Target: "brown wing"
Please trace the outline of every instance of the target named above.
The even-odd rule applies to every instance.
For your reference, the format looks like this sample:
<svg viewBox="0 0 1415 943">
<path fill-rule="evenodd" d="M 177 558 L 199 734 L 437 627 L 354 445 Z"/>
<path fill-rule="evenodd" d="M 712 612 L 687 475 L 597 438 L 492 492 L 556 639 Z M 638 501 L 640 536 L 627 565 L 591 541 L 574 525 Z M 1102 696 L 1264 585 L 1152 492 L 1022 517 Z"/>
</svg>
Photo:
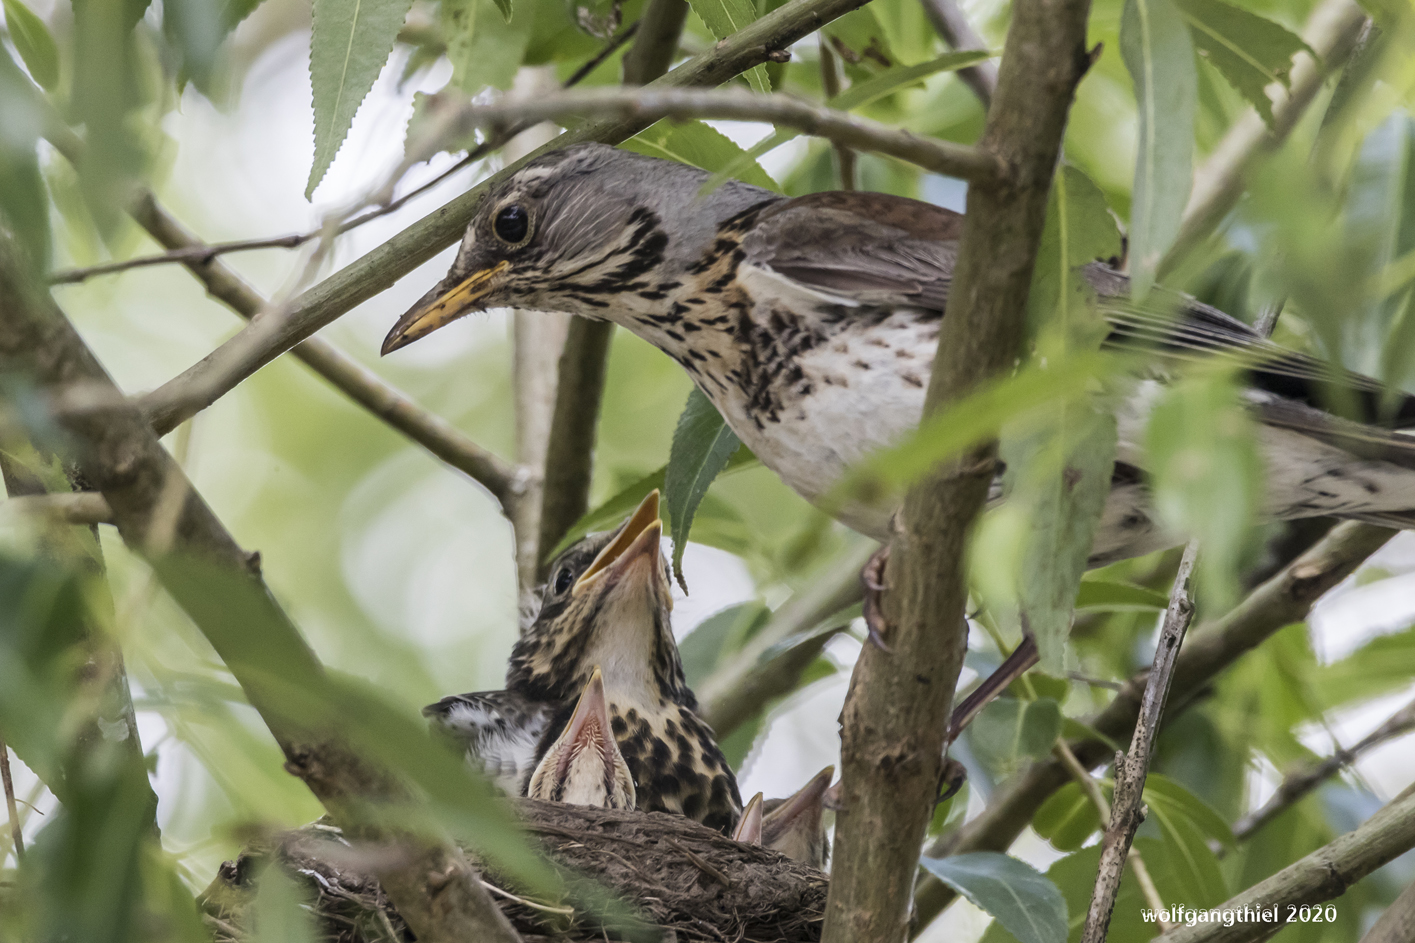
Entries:
<svg viewBox="0 0 1415 943">
<path fill-rule="evenodd" d="M 915 200 L 875 193 L 825 192 L 783 201 L 765 211 L 743 245 L 746 261 L 812 288 L 870 304 L 910 306 L 942 312 L 946 305 L 963 217 L 955 212 Z M 1158 289 L 1137 305 L 1129 296 L 1128 278 L 1098 263 L 1084 270 L 1112 327 L 1109 344 L 1144 348 L 1172 357 L 1219 355 L 1236 359 L 1258 388 L 1322 409 L 1331 398 L 1323 387 L 1333 384 L 1356 393 L 1357 419 L 1401 426 L 1415 425 L 1415 398 L 1389 394 L 1381 383 L 1271 343 L 1239 320 L 1181 294 Z"/>
<path fill-rule="evenodd" d="M 963 216 L 946 209 L 914 200 L 875 193 L 824 192 L 786 200 L 765 211 L 744 241 L 745 261 L 811 287 L 866 303 L 907 305 L 940 311 L 944 308 Z"/>
</svg>

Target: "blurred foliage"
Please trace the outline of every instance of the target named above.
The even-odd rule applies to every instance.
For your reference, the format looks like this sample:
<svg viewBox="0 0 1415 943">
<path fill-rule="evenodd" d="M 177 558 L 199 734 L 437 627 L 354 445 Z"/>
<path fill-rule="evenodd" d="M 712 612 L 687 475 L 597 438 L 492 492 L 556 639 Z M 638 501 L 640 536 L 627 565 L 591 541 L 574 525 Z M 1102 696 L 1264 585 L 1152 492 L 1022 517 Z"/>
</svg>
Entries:
<svg viewBox="0 0 1415 943">
<path fill-rule="evenodd" d="M 6 0 L 0 53 L 0 223 L 20 237 L 35 273 L 155 251 L 124 214 L 132 183 L 144 183 L 208 240 L 264 236 L 319 223 L 299 194 L 352 204 L 384 183 L 367 139 L 402 140 L 433 126 L 440 106 L 507 88 L 530 66 L 564 83 L 643 13 L 643 0 L 392 0 L 385 2 Z M 1016 501 L 983 523 L 970 561 L 977 615 L 968 668 L 985 673 L 1017 642 L 1021 611 L 1071 647 L 987 709 L 958 744 L 973 780 L 937 813 L 930 834 L 949 832 L 1008 774 L 1045 755 L 1148 659 L 1177 558 L 1172 551 L 1080 576 L 1095 508 L 1060 496 L 1060 470 L 1077 469 L 1099 495 L 1112 450 L 1099 410 L 1135 361 L 1098 350 L 1099 323 L 1076 266 L 1127 255 L 1142 294 L 1176 230 L 1197 167 L 1250 106 L 1270 120 L 1272 82 L 1285 83 L 1312 0 L 1096 0 L 1088 40 L 1101 48 L 1073 106 L 1033 292 L 1031 356 L 1017 373 L 945 412 L 843 485 L 841 495 L 895 494 L 942 458 L 1001 432 Z M 234 673 L 143 562 L 103 530 L 103 578 L 52 557 L 54 523 L 0 511 L 0 733 L 18 757 L 20 814 L 29 846 L 22 868 L 0 829 L 0 939 L 186 940 L 202 935 L 191 897 L 248 835 L 305 824 L 322 810 L 292 776 Z M 486 495 L 286 358 L 261 371 L 168 442 L 242 545 L 259 548 L 272 590 L 332 675 L 308 709 L 336 710 L 360 748 L 387 764 L 417 770 L 427 824 L 498 842 L 508 859 L 525 857 L 479 785 L 421 735 L 415 708 L 450 692 L 497 687 L 518 622 L 510 529 Z M 1380 30 L 1252 180 L 1246 197 L 1170 283 L 1251 323 L 1264 303 L 1287 299 L 1274 339 L 1415 392 L 1415 37 L 1406 10 L 1379 6 Z M 1195 907 L 1218 902 L 1329 841 L 1388 789 L 1349 773 L 1238 843 L 1228 825 L 1266 797 L 1277 775 L 1329 752 L 1332 730 L 1408 687 L 1415 672 L 1415 631 L 1399 616 L 1342 615 L 1359 640 L 1329 655 L 1306 625 L 1291 625 L 1213 682 L 1163 733 L 1139 843 L 1164 900 Z M 723 436 L 712 414 L 682 411 L 692 385 L 675 364 L 622 330 L 613 342 L 589 514 L 571 536 L 613 525 L 653 487 L 663 487 L 676 544 L 699 543 L 681 558 L 696 622 L 681 646 L 690 682 L 709 679 L 858 543 Z M 1201 536 L 1200 618 L 1217 616 L 1240 596 L 1272 528 L 1257 528 L 1264 473 L 1234 375 L 1176 362 L 1145 439 L 1164 520 Z M 983 110 L 954 72 L 991 54 L 949 52 L 913 0 L 877 0 L 822 30 L 843 65 L 846 87 L 828 104 L 923 135 L 971 144 L 981 134 Z M 183 271 L 155 267 L 63 288 L 57 295 L 124 389 L 149 389 L 211 351 L 235 326 Z M 495 314 L 447 329 L 444 345 L 376 366 L 382 375 L 493 451 L 516 454 L 508 320 Z M 807 629 L 808 635 L 854 626 L 806 667 L 796 685 L 723 740 L 745 777 L 793 788 L 835 756 L 835 719 L 859 631 L 850 608 Z M 795 195 L 839 185 L 831 146 L 786 130 L 693 122 L 653 126 L 625 146 Z M 124 651 L 148 770 L 79 737 L 92 704 L 76 680 L 85 619 Z M 1034 819 L 1076 938 L 1096 871 L 1096 812 L 1075 784 L 1055 794 Z M 1410 873 L 1398 862 L 1347 892 L 1337 925 L 1293 927 L 1275 939 L 1351 941 Z M 444 259 L 325 332 L 367 365 L 388 319 L 441 274 Z M 860 186 L 963 208 L 963 186 L 888 159 L 859 154 Z M 680 52 L 694 54 L 779 5 L 765 0 L 694 1 Z M 817 37 L 736 82 L 824 101 Z M 260 938 L 307 939 L 294 891 L 268 880 L 258 899 Z M 268 252 L 227 259 L 271 297 L 292 284 L 303 262 Z M 1410 560 L 1394 553 L 1345 592 L 1358 601 L 1410 584 Z M 1120 943 L 1154 936 L 1127 876 L 1109 938 Z M 414 218 L 404 213 L 354 231 L 333 252 L 340 266 Z M 1006 32 L 1007 4 L 979 1 L 966 10 L 995 51 Z M 581 84 L 617 84 L 625 45 L 602 58 Z M 263 637 L 240 619 L 227 625 L 236 649 Z M 297 147 L 279 116 L 298 98 Z M 76 166 L 60 155 L 66 133 L 83 141 Z M 160 803 L 154 832 L 143 778 L 149 774 Z M 309 29 L 309 64 L 287 39 Z M 215 609 L 236 604 L 212 589 Z"/>
</svg>

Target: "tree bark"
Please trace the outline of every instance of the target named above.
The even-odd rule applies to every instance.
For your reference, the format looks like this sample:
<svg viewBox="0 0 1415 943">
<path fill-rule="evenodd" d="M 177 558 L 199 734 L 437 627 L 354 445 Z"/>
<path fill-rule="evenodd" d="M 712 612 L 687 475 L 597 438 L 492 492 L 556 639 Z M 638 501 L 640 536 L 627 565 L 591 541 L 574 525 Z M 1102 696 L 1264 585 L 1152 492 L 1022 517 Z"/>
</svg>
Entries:
<svg viewBox="0 0 1415 943">
<path fill-rule="evenodd" d="M 995 441 L 974 450 L 911 488 L 897 520 L 886 577 L 887 651 L 867 645 L 857 663 L 842 717 L 842 810 L 838 813 L 833 872 L 824 936 L 825 943 L 886 943 L 904 938 L 920 845 L 939 793 L 953 693 L 966 647 L 964 558 L 970 529 L 984 502 L 995 466 Z M 1020 0 L 1014 7 L 995 100 L 979 148 L 1001 160 L 1009 172 L 1004 182 L 971 186 L 956 268 L 924 410 L 926 416 L 1013 366 L 1022 349 L 1028 293 L 1052 180 L 1073 92 L 1089 65 L 1085 42 L 1088 0 Z"/>
</svg>

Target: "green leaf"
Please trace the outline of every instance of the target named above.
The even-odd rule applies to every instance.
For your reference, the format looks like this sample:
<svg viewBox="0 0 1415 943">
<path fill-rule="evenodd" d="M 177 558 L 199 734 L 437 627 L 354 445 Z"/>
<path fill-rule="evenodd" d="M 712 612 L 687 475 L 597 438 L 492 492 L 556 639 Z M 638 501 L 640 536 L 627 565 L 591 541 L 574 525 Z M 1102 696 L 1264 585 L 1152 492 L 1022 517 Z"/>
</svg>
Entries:
<svg viewBox="0 0 1415 943">
<path fill-rule="evenodd" d="M 1239 388 L 1231 377 L 1217 373 L 1191 375 L 1165 388 L 1151 411 L 1146 431 L 1146 451 L 1150 460 L 1156 515 L 1172 532 L 1198 538 L 1203 549 L 1198 561 L 1200 594 L 1212 603 L 1223 607 L 1236 598 L 1239 589 L 1236 576 L 1253 537 L 1251 529 L 1261 505 L 1263 463 L 1256 444 L 1252 417 L 1242 403 Z"/>
<path fill-rule="evenodd" d="M 1185 808 L 1154 791 L 1146 784 L 1145 801 L 1165 845 L 1165 858 L 1184 891 L 1182 900 L 1188 905 L 1204 908 L 1217 906 L 1227 899 L 1228 893 L 1217 859 L 1205 835 L 1185 812 Z"/>
<path fill-rule="evenodd" d="M 346 137 L 356 112 L 385 64 L 413 0 L 391 0 L 384 2 L 369 0 L 314 0 L 310 60 L 314 116 L 314 159 L 304 196 L 309 199 L 329 168 Z"/>
<path fill-rule="evenodd" d="M 1175 238 L 1190 191 L 1197 85 L 1193 48 L 1185 22 L 1172 0 L 1126 0 L 1121 19 L 1120 41 L 1122 56 L 1134 83 L 1138 108 L 1138 143 L 1130 231 L 1130 259 L 1133 297 L 1142 298 L 1153 284 L 1158 263 Z"/>
<path fill-rule="evenodd" d="M 1029 865 L 1009 856 L 992 852 L 978 852 L 937 859 L 923 858 L 921 864 L 926 870 L 995 918 L 999 924 L 1023 943 L 1065 943 L 1068 932 L 1067 904 L 1056 884 Z"/>
<path fill-rule="evenodd" d="M 689 0 L 693 10 L 718 40 L 723 39 L 742 30 L 757 19 L 755 5 L 747 0 Z M 751 68 L 744 74 L 748 83 L 754 91 L 765 94 L 772 92 L 770 82 L 764 67 L 759 65 Z"/>
<path fill-rule="evenodd" d="M 970 743 L 979 757 L 992 771 L 1010 772 L 1024 762 L 1049 756 L 1061 731 L 1061 713 L 1058 703 L 1050 698 L 1039 698 L 1031 702 L 1009 697 L 1000 697 L 987 705 L 969 725 Z"/>
<path fill-rule="evenodd" d="M 1080 584 L 1075 603 L 1075 608 L 1099 611 L 1164 611 L 1169 601 L 1165 595 L 1146 588 L 1126 583 L 1096 579 L 1083 579 Z"/>
<path fill-rule="evenodd" d="M 521 63 L 530 39 L 535 11 L 532 5 L 523 4 L 507 19 L 501 6 L 491 0 L 441 0 L 439 20 L 447 45 L 447 56 L 453 67 L 453 82 L 469 95 L 475 95 L 489 86 L 501 89 L 509 88 Z"/>
<path fill-rule="evenodd" d="M 732 651 L 742 638 L 760 629 L 770 618 L 771 610 L 759 601 L 754 600 L 726 608 L 710 616 L 691 631 L 678 645 L 685 677 L 690 687 L 696 687 L 716 669 L 724 653 Z"/>
<path fill-rule="evenodd" d="M 1151 772 L 1147 777 L 1144 788 L 1144 801 L 1153 809 L 1161 809 L 1170 818 L 1185 818 L 1207 839 L 1212 839 L 1227 847 L 1236 847 L 1236 840 L 1229 825 L 1220 813 L 1198 796 L 1175 780 L 1161 774 Z"/>
<path fill-rule="evenodd" d="M 1272 103 L 1265 93 L 1266 87 L 1276 82 L 1287 85 L 1293 57 L 1298 51 L 1310 49 L 1302 39 L 1275 22 L 1220 0 L 1174 0 L 1190 28 L 1193 43 L 1199 54 L 1209 60 L 1233 87 L 1258 110 L 1270 128 L 1273 122 Z"/>
<path fill-rule="evenodd" d="M 1081 848 L 1090 836 L 1102 828 L 1097 807 L 1085 794 L 1077 783 L 1069 782 L 1047 799 L 1033 816 L 1032 825 L 1035 831 L 1060 851 L 1075 851 Z M 1109 791 L 1103 784 L 1103 792 Z"/>
<path fill-rule="evenodd" d="M 670 159 L 714 172 L 720 172 L 747 183 L 780 193 L 782 188 L 740 146 L 714 128 L 700 121 L 690 121 L 679 123 L 661 121 L 620 145 L 625 149 L 650 156 Z"/>
<path fill-rule="evenodd" d="M 1042 669 L 1058 675 L 1066 670 L 1065 654 L 1078 584 L 1087 567 L 1094 536 L 1110 490 L 1117 437 L 1114 415 L 1096 410 L 1088 404 L 1059 402 L 1052 411 L 1053 423 L 1048 430 L 1015 436 L 1004 433 L 998 451 L 1007 468 L 1005 476 L 1015 484 L 1009 499 L 1019 501 L 1032 524 L 1032 533 L 1024 551 L 1018 594 L 1019 609 L 1025 624 L 1037 640 Z"/>
<path fill-rule="evenodd" d="M 59 81 L 59 58 L 56 44 L 46 24 L 20 0 L 3 0 L 3 9 L 10 38 L 26 67 L 36 82 L 47 91 L 55 92 Z"/>
<path fill-rule="evenodd" d="M 23 249 L 29 267 L 38 282 L 49 265 L 50 251 L 49 199 L 38 161 L 37 145 L 44 121 L 34 97 L 37 93 L 6 50 L 0 47 L 0 221 L 6 223 Z"/>
<path fill-rule="evenodd" d="M 609 529 L 621 523 L 653 489 L 664 489 L 667 466 L 663 466 L 630 484 L 576 521 L 550 554 L 550 559 L 561 553 L 587 534 L 592 532 Z M 720 474 L 736 472 L 756 465 L 757 461 L 750 451 L 744 448 L 734 454 Z"/>
<path fill-rule="evenodd" d="M 316 939 L 314 915 L 305 908 L 311 904 L 304 892 L 279 865 L 272 862 L 266 865 L 256 880 L 257 889 L 252 906 L 252 924 L 251 943 L 311 943 Z"/>
<path fill-rule="evenodd" d="M 674 545 L 672 563 L 676 577 L 686 591 L 681 565 L 694 515 L 709 486 L 741 446 L 741 442 L 727 425 L 706 395 L 694 386 L 676 427 L 665 477 L 665 498 Z"/>
<path fill-rule="evenodd" d="M 166 0 L 163 5 L 163 30 L 173 48 L 180 52 L 183 73 L 190 76 L 198 88 L 206 92 L 210 87 L 211 73 L 219 48 L 229 29 L 225 24 L 226 16 L 220 0 Z"/>
</svg>

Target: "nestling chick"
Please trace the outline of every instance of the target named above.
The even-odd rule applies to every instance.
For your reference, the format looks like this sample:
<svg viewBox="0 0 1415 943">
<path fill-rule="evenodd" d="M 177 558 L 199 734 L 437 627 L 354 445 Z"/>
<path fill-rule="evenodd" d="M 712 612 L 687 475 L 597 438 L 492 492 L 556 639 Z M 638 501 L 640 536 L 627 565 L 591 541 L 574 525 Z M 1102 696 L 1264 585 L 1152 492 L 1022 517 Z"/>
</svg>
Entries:
<svg viewBox="0 0 1415 943">
<path fill-rule="evenodd" d="M 601 671 L 596 667 L 567 725 L 547 750 L 531 777 L 528 788 L 530 798 L 580 805 L 617 809 L 633 809 L 636 804 L 635 787 L 627 765 L 613 736 Z"/>
</svg>

